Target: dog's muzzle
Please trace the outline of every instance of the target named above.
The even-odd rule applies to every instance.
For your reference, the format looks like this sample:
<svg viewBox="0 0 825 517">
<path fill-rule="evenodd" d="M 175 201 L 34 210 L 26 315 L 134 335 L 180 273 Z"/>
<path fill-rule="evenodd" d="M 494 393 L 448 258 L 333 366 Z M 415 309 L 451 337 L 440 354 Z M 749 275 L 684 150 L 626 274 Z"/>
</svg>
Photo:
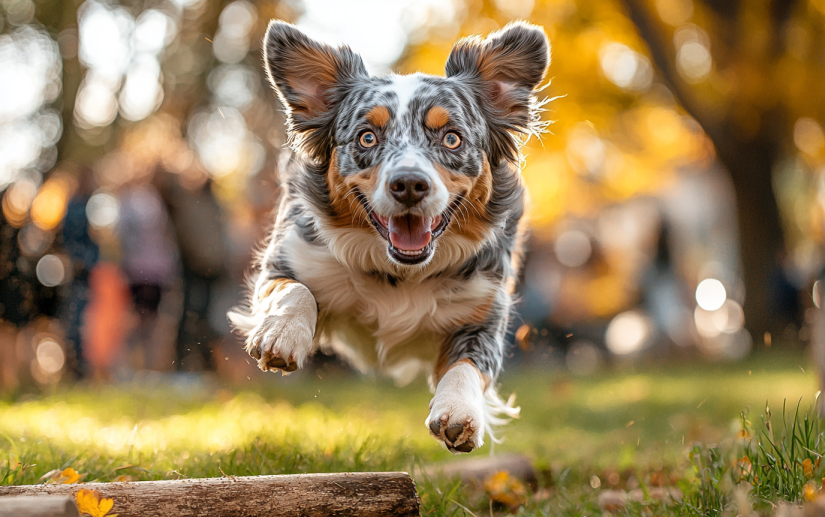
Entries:
<svg viewBox="0 0 825 517">
<path fill-rule="evenodd" d="M 369 216 L 370 222 L 379 234 L 388 244 L 388 253 L 391 259 L 401 264 L 414 265 L 423 263 L 430 259 L 435 249 L 434 242 L 446 229 L 450 221 L 451 209 L 433 217 L 423 215 L 409 211 L 391 216 L 382 216 L 371 210 L 366 199 L 360 192 L 358 197 Z"/>
</svg>

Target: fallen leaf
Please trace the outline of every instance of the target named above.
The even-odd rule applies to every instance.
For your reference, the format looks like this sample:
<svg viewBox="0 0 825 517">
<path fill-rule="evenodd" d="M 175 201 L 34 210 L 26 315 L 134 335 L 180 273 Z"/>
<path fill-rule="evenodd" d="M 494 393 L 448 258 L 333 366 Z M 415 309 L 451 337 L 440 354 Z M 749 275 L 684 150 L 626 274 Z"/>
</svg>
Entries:
<svg viewBox="0 0 825 517">
<path fill-rule="evenodd" d="M 806 459 L 800 464 L 802 465 L 804 476 L 805 474 L 806 479 L 810 479 L 813 475 L 813 464 L 811 460 L 810 459 Z"/>
<path fill-rule="evenodd" d="M 80 474 L 70 467 L 63 470 L 52 470 L 40 478 L 42 480 L 48 477 L 47 483 L 52 484 L 74 484 L 81 480 L 87 474 Z"/>
<path fill-rule="evenodd" d="M 817 498 L 818 492 L 815 487 L 812 483 L 806 483 L 803 488 L 803 496 L 806 501 L 812 501 Z"/>
<path fill-rule="evenodd" d="M 505 471 L 500 471 L 486 478 L 484 482 L 484 488 L 492 501 L 505 505 L 510 511 L 515 512 L 526 500 L 526 489 L 522 482 Z"/>
<path fill-rule="evenodd" d="M 79 513 L 91 517 L 117 517 L 117 514 L 107 514 L 112 509 L 114 502 L 112 498 L 104 498 L 99 491 L 95 490 L 81 489 L 75 495 Z"/>
</svg>

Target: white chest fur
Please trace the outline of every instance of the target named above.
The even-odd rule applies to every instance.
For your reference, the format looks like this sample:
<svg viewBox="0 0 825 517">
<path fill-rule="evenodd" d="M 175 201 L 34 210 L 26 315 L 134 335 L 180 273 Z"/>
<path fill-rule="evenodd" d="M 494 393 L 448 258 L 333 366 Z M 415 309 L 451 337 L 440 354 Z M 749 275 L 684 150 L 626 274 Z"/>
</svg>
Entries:
<svg viewBox="0 0 825 517">
<path fill-rule="evenodd" d="M 476 275 L 467 280 L 431 275 L 427 270 L 437 271 L 438 263 L 405 277 L 389 263 L 381 243 L 367 235 L 362 237 L 355 233 L 342 236 L 352 241 L 343 246 L 329 248 L 309 244 L 293 233 L 287 236 L 291 266 L 298 280 L 309 288 L 319 305 L 321 330 L 318 334 L 322 346 L 330 346 L 360 369 L 379 368 L 399 378 L 416 374 L 410 369 L 419 369 L 436 360 L 439 346 L 450 333 L 466 323 L 479 321 L 491 304 L 498 288 L 495 282 L 481 275 Z M 400 275 L 389 282 L 387 273 Z M 409 363 L 415 363 L 418 368 L 412 368 Z M 358 251 L 348 252 L 351 247 Z"/>
</svg>

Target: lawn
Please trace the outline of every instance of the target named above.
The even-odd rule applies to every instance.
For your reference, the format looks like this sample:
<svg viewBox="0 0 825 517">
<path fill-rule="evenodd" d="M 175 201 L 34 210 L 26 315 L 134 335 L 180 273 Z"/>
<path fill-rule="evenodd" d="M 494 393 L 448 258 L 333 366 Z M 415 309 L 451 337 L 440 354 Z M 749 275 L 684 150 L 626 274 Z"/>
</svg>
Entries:
<svg viewBox="0 0 825 517">
<path fill-rule="evenodd" d="M 486 488 L 417 476 L 423 515 L 473 515 L 506 514 L 509 510 L 497 501 L 521 501 L 520 515 L 567 515 L 602 514 L 598 499 L 602 491 L 641 489 L 644 502 L 607 507 L 615 512 L 642 515 L 690 514 L 721 515 L 716 509 L 735 505 L 741 487 L 757 487 L 749 493 L 753 505 L 765 511 L 780 498 L 798 502 L 818 495 L 822 474 L 817 455 L 825 453 L 816 418 L 805 419 L 818 389 L 816 378 L 803 355 L 768 351 L 738 364 L 688 363 L 617 367 L 586 378 L 574 378 L 563 372 L 512 368 L 502 376 L 502 394 L 516 393 L 523 417 L 500 431 L 505 443 L 495 446 L 495 452 L 526 452 L 540 474 L 540 485 L 522 498 L 520 483 L 512 479 L 489 480 Z M 260 385 L 233 388 L 200 380 L 146 381 L 126 386 L 57 387 L 53 393 L 0 401 L 0 484 L 33 484 L 50 470 L 72 468 L 87 481 L 141 480 L 337 471 L 400 470 L 456 459 L 427 435 L 424 425 L 430 395 L 423 382 L 400 389 L 381 379 L 353 376 L 332 370 L 284 377 L 260 374 Z M 791 423 L 800 397 L 802 401 L 794 437 L 783 446 L 782 404 L 787 401 Z M 680 488 L 684 502 L 653 500 L 650 489 L 659 486 Z M 771 450 L 760 418 L 768 402 L 776 450 Z M 487 445 L 473 455 L 490 454 Z M 760 453 L 759 443 L 768 448 L 767 455 Z M 747 411 L 743 430 L 742 410 Z"/>
</svg>

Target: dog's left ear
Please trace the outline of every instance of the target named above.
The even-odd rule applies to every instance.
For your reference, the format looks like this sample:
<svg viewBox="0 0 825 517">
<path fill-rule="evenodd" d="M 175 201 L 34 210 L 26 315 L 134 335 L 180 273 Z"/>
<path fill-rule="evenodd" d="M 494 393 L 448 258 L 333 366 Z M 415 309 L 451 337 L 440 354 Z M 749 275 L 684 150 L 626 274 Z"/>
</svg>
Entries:
<svg viewBox="0 0 825 517">
<path fill-rule="evenodd" d="M 454 45 L 445 67 L 447 77 L 465 78 L 481 89 L 481 98 L 491 105 L 490 115 L 496 128 L 508 132 L 529 133 L 536 114 L 535 88 L 540 84 L 550 63 L 550 45 L 547 37 L 540 27 L 524 22 L 514 22 L 482 39 L 476 36 L 461 39 Z M 504 153 L 502 157 L 514 160 L 518 151 L 506 142 L 498 142 L 492 151 Z"/>
<path fill-rule="evenodd" d="M 313 40 L 293 25 L 274 19 L 268 26 L 263 45 L 264 63 L 268 77 L 286 108 L 288 129 L 297 146 L 314 157 L 322 159 L 330 152 L 330 128 L 336 106 L 357 79 L 368 76 L 361 58 L 348 47 L 333 47 Z"/>
</svg>

